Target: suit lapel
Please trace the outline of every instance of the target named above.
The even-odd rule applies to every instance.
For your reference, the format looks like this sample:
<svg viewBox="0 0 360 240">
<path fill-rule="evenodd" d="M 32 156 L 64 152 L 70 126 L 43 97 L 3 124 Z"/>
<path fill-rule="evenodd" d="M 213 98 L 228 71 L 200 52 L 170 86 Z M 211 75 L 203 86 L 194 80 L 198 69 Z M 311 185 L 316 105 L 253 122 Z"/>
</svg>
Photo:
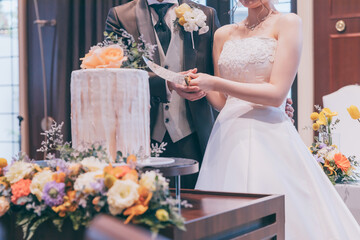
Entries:
<svg viewBox="0 0 360 240">
<path fill-rule="evenodd" d="M 146 0 L 139 0 L 136 6 L 136 16 L 137 24 L 140 35 L 142 35 L 145 41 L 148 43 L 155 45 L 157 44 L 153 25 L 152 20 L 148 6 Z M 153 57 L 155 63 L 160 64 L 160 60 L 159 51 L 157 47 L 156 49 Z"/>
</svg>

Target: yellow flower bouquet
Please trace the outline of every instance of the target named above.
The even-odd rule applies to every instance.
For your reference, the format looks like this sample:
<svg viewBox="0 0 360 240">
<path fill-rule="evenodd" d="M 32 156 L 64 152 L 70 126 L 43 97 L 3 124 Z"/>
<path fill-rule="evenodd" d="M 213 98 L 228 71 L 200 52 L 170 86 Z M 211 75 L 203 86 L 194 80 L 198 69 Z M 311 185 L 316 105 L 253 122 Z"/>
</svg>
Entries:
<svg viewBox="0 0 360 240">
<path fill-rule="evenodd" d="M 339 122 L 339 119 L 333 122 L 333 117 L 337 116 L 337 112 L 333 112 L 328 108 L 323 108 L 323 109 L 319 106 L 315 106 L 318 112 L 314 112 L 310 115 L 310 119 L 314 122 L 311 128 L 320 135 L 314 137 L 315 142 L 310 146 L 309 150 L 313 155 L 315 159 L 319 164 L 322 168 L 329 179 L 333 184 L 358 180 L 359 174 L 355 171 L 357 166 L 359 165 L 354 156 L 346 157 L 339 151 L 338 146 L 334 145 L 333 140 L 332 131 Z"/>
</svg>

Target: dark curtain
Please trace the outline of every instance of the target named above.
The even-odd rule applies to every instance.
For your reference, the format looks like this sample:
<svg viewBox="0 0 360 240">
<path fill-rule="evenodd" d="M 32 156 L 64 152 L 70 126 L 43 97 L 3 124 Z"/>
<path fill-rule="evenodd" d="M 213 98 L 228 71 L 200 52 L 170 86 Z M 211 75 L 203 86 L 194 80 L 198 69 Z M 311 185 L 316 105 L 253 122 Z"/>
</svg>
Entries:
<svg viewBox="0 0 360 240">
<path fill-rule="evenodd" d="M 43 34 L 44 48 L 47 82 L 48 115 L 55 119 L 59 123 L 64 122 L 63 132 L 65 141 L 71 141 L 70 100 L 70 86 L 71 72 L 80 68 L 80 58 L 84 56 L 91 46 L 102 41 L 105 22 L 108 12 L 111 7 L 131 1 L 132 0 L 38 0 L 40 19 L 50 20 L 55 19 L 57 23 L 54 27 L 48 26 L 42 28 Z M 28 84 L 29 130 L 30 157 L 36 159 L 43 159 L 44 155 L 35 151 L 40 147 L 43 137 L 39 134 L 42 132 L 40 122 L 44 118 L 43 87 L 42 81 L 40 51 L 37 26 L 33 24 L 35 19 L 34 1 L 28 0 L 27 12 L 28 58 L 29 65 L 28 74 Z"/>
</svg>

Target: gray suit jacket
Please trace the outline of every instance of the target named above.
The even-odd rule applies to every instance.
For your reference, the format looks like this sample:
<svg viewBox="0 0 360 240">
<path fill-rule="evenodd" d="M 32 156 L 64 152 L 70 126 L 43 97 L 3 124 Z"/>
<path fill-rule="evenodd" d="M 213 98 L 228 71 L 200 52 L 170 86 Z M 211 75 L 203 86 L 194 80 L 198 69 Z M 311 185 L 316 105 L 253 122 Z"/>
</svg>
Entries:
<svg viewBox="0 0 360 240">
<path fill-rule="evenodd" d="M 146 0 L 135 0 L 128 3 L 110 9 L 106 22 L 106 31 L 110 33 L 120 34 L 120 28 L 124 29 L 132 35 L 136 40 L 141 34 L 147 43 L 156 44 L 155 34 L 148 5 Z M 181 34 L 184 39 L 184 70 L 188 70 L 197 67 L 199 72 L 213 74 L 214 70 L 213 66 L 212 51 L 214 33 L 220 25 L 216 12 L 213 8 L 208 7 L 186 0 L 179 0 L 179 4 L 186 3 L 190 3 L 199 8 L 207 15 L 207 24 L 210 29 L 207 33 L 200 35 L 195 31 L 194 34 L 195 49 L 193 49 L 190 33 L 181 30 Z M 206 146 L 215 118 L 213 110 L 205 98 L 193 102 L 186 101 L 188 116 L 192 120 L 200 145 L 202 153 L 204 153 Z M 152 73 L 150 75 L 151 113 L 151 132 L 157 117 L 158 106 L 160 102 L 167 102 L 165 81 Z M 160 62 L 159 52 L 156 50 L 154 57 L 154 61 L 159 64 Z"/>
</svg>

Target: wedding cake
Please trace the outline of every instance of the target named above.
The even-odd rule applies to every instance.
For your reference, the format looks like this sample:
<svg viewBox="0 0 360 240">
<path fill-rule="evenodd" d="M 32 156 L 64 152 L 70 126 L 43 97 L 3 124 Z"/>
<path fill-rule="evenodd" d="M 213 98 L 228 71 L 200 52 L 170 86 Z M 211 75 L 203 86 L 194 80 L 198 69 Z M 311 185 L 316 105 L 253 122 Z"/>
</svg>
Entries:
<svg viewBox="0 0 360 240">
<path fill-rule="evenodd" d="M 128 69 L 102 68 L 104 69 L 85 69 L 72 72 L 71 81 L 71 112 L 72 142 L 74 149 L 91 144 L 97 143 L 101 144 L 108 149 L 109 153 L 114 161 L 117 151 L 121 151 L 125 157 L 130 154 L 143 154 L 150 157 L 150 98 L 148 78 L 148 73 L 142 70 Z"/>
</svg>

